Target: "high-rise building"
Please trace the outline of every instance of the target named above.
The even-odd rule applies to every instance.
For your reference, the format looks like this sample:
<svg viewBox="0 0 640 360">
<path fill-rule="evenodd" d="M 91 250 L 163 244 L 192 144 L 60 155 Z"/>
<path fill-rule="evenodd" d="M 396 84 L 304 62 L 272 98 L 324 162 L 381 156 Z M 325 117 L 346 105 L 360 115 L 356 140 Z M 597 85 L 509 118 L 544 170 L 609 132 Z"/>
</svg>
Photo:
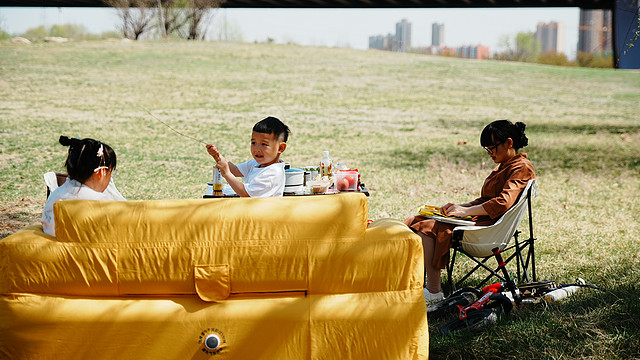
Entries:
<svg viewBox="0 0 640 360">
<path fill-rule="evenodd" d="M 485 46 L 479 45 L 475 45 L 473 46 L 467 46 L 457 47 L 455 50 L 455 56 L 463 58 L 472 59 L 490 59 L 490 48 Z"/>
<path fill-rule="evenodd" d="M 411 48 L 411 23 L 406 20 L 407 19 L 403 19 L 398 23 L 396 23 L 396 40 L 397 44 L 393 51 L 406 52 Z"/>
<path fill-rule="evenodd" d="M 611 10 L 587 10 L 581 9 L 580 12 L 578 51 L 587 53 L 604 54 L 612 53 L 612 14 Z"/>
<path fill-rule="evenodd" d="M 384 42 L 384 36 L 382 35 L 378 35 L 374 36 L 370 36 L 369 39 L 369 47 L 370 49 L 374 49 L 383 50 Z"/>
<path fill-rule="evenodd" d="M 396 34 L 369 36 L 369 48 L 390 51 L 403 52 L 407 52 L 411 50 L 411 24 L 405 18 L 400 22 L 396 23 Z"/>
<path fill-rule="evenodd" d="M 383 50 L 390 51 L 395 51 L 393 50 L 397 48 L 397 41 L 396 36 L 389 33 L 385 37 L 384 35 L 383 44 Z"/>
<path fill-rule="evenodd" d="M 431 45 L 435 47 L 445 46 L 444 45 L 444 24 L 433 23 L 432 26 L 432 41 Z"/>
<path fill-rule="evenodd" d="M 541 49 L 542 53 L 550 52 L 557 53 L 565 53 L 565 45 L 564 38 L 565 40 L 564 23 L 550 22 L 548 23 L 538 23 L 535 35 L 536 40 L 541 44 Z"/>
<path fill-rule="evenodd" d="M 388 51 L 392 51 L 394 46 L 395 46 L 396 40 L 395 36 L 391 34 L 386 35 L 378 35 L 369 37 L 369 49 L 375 49 Z"/>
</svg>

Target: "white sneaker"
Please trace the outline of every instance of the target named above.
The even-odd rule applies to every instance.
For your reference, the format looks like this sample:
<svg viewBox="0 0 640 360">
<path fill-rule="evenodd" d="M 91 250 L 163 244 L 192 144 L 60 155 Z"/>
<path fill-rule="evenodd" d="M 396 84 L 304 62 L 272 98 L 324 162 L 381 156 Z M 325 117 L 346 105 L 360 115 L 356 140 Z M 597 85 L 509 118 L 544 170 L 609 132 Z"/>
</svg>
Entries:
<svg viewBox="0 0 640 360">
<path fill-rule="evenodd" d="M 423 288 L 424 297 L 427 304 L 429 304 L 437 302 L 443 299 L 444 299 L 444 295 L 442 291 L 436 293 L 432 293 L 430 292 L 425 288 Z"/>
</svg>

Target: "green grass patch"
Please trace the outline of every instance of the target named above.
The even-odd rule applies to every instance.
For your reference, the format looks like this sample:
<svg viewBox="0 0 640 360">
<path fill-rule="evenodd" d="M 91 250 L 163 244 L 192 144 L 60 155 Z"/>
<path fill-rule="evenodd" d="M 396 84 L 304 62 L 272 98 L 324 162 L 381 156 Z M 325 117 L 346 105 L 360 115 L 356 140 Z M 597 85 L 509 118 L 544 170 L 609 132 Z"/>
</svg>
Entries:
<svg viewBox="0 0 640 360">
<path fill-rule="evenodd" d="M 175 134 L 146 111 L 186 135 L 217 144 L 225 156 L 235 162 L 248 161 L 251 126 L 268 115 L 280 117 L 293 132 L 283 159 L 296 166 L 316 165 L 325 149 L 333 158 L 359 170 L 370 191 L 369 218 L 406 218 L 420 205 L 465 202 L 478 196 L 484 179 L 495 166 L 479 145 L 479 133 L 488 122 L 503 118 L 526 122 L 530 146 L 524 149 L 535 166 L 541 188 L 534 205 L 538 277 L 568 283 L 579 277 L 606 290 L 582 290 L 561 304 L 523 309 L 483 333 L 446 337 L 431 332 L 431 358 L 627 359 L 640 357 L 638 295 L 640 240 L 639 214 L 640 168 L 640 72 L 487 61 L 477 61 L 386 52 L 304 47 L 290 45 L 160 41 L 156 42 L 78 42 L 24 46 L 0 42 L 0 168 L 1 236 L 8 235 L 7 224 L 37 222 L 46 199 L 42 173 L 63 170 L 67 149 L 57 143 L 59 135 L 97 138 L 111 145 L 118 154 L 118 188 L 129 199 L 201 198 L 214 163 L 202 144 Z"/>
</svg>

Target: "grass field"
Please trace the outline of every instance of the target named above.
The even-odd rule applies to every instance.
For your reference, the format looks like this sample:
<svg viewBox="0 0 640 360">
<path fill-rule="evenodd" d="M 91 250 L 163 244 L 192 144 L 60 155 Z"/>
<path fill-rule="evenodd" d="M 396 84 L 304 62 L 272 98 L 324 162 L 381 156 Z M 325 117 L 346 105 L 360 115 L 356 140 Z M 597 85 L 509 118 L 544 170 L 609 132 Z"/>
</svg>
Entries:
<svg viewBox="0 0 640 360">
<path fill-rule="evenodd" d="M 444 337 L 437 334 L 438 323 L 431 324 L 431 355 L 432 359 L 505 358 L 554 359 L 617 359 L 640 358 L 640 205 L 640 72 L 546 66 L 494 61 L 476 61 L 386 52 L 274 45 L 190 42 L 91 42 L 21 46 L 0 42 L 0 239 L 29 223 L 38 222 L 45 200 L 44 171 L 62 171 L 67 149 L 56 142 L 60 135 L 97 138 L 111 145 L 118 154 L 118 189 L 129 199 L 200 198 L 211 175 L 212 160 L 201 143 L 176 134 L 153 117 L 200 141 L 215 143 L 232 162 L 249 160 L 249 133 L 254 123 L 269 115 L 280 117 L 293 131 L 283 158 L 294 166 L 316 165 L 325 149 L 333 158 L 359 170 L 369 190 L 369 218 L 391 217 L 401 219 L 413 213 L 418 205 L 468 201 L 477 197 L 483 181 L 494 165 L 479 145 L 479 132 L 492 120 L 505 118 L 526 123 L 530 144 L 525 150 L 536 169 L 541 191 L 533 206 L 539 278 L 571 283 L 578 276 L 606 291 L 584 289 L 562 303 L 517 310 L 511 318 L 481 333 Z"/>
</svg>

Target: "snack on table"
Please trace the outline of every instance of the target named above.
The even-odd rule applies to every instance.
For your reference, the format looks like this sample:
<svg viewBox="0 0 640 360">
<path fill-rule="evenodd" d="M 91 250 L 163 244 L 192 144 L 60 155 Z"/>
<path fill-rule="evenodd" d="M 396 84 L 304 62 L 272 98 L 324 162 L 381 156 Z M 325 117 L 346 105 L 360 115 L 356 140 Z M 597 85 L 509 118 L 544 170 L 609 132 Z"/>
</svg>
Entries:
<svg viewBox="0 0 640 360">
<path fill-rule="evenodd" d="M 323 193 L 328 191 L 328 189 L 332 183 L 332 182 L 330 178 L 326 176 L 322 177 L 323 176 L 318 175 L 314 180 L 306 182 L 309 187 L 312 193 Z"/>
</svg>

